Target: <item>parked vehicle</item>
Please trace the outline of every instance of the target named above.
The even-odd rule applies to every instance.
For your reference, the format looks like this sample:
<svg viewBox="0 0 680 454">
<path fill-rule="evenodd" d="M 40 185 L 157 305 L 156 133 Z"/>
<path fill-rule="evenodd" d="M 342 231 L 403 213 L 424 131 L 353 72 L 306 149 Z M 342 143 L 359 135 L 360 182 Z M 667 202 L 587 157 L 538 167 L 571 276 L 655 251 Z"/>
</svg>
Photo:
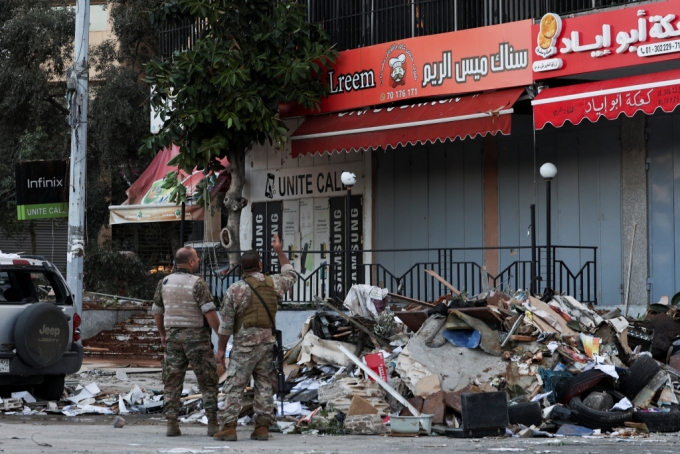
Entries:
<svg viewBox="0 0 680 454">
<path fill-rule="evenodd" d="M 43 257 L 35 256 L 23 256 L 0 253 L 0 395 L 6 396 L 12 391 L 31 389 L 34 396 L 41 400 L 57 400 L 62 396 L 66 374 L 77 372 L 81 367 L 83 359 L 83 348 L 80 339 L 81 318 L 76 312 L 72 295 L 58 269 Z"/>
</svg>

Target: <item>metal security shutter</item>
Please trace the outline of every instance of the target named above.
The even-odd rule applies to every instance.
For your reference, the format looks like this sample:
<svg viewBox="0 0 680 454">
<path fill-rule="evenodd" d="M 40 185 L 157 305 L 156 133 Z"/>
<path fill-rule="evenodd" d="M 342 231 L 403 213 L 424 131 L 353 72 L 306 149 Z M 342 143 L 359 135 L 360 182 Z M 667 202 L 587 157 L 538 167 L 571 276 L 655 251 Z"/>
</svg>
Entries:
<svg viewBox="0 0 680 454">
<path fill-rule="evenodd" d="M 649 167 L 648 179 L 649 191 L 649 282 L 651 287 L 650 301 L 655 302 L 665 295 L 671 297 L 678 291 L 680 282 L 680 254 L 678 250 L 680 243 L 677 239 L 680 232 L 680 186 L 677 182 L 680 177 L 680 150 L 677 145 L 680 140 L 680 115 L 674 114 L 659 113 L 648 117 L 648 145 Z"/>
<path fill-rule="evenodd" d="M 377 151 L 375 239 L 375 248 L 379 250 L 392 249 L 421 249 L 483 246 L 483 191 L 482 138 L 423 146 L 409 146 Z M 387 252 L 377 254 L 377 262 L 399 277 L 416 263 L 437 261 L 437 252 L 411 251 L 407 252 Z M 483 263 L 483 250 L 471 251 L 456 251 L 451 258 L 455 261 Z"/>
<path fill-rule="evenodd" d="M 622 304 L 622 182 L 621 178 L 622 158 L 620 135 L 620 121 L 604 119 L 595 124 L 585 122 L 577 126 L 567 124 L 560 128 L 549 126 L 537 133 L 537 166 L 549 161 L 557 165 L 558 173 L 552 185 L 552 245 L 597 247 L 597 298 L 600 305 Z M 499 232 L 501 246 L 531 245 L 526 233 L 530 222 L 530 206 L 533 202 L 533 140 L 530 118 L 516 118 L 512 135 L 499 137 Z M 538 199 L 536 206 L 538 245 L 545 245 L 546 195 L 545 181 L 538 175 Z M 564 261 L 570 270 L 578 271 L 586 260 L 592 260 L 592 252 L 580 250 L 558 250 L 556 259 Z M 518 258 L 502 250 L 500 270 Z M 530 250 L 519 253 L 522 260 L 530 260 Z M 540 264 L 543 273 L 545 264 Z"/>
<path fill-rule="evenodd" d="M 68 223 L 66 219 L 58 219 L 52 220 L 46 219 L 33 221 L 36 237 L 36 255 L 42 255 L 57 266 L 57 267 L 64 275 L 66 271 L 66 260 Z M 22 253 L 31 254 L 31 241 L 27 226 L 26 232 L 21 235 L 8 238 L 0 238 L 0 251 L 7 253 Z"/>
</svg>

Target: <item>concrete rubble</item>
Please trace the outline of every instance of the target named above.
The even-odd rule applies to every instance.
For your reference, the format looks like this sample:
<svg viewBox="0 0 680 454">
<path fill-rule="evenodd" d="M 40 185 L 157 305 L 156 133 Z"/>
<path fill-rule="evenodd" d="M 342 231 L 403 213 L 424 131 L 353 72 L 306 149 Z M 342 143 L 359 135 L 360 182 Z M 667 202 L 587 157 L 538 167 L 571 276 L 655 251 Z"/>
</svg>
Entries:
<svg viewBox="0 0 680 454">
<path fill-rule="evenodd" d="M 287 433 L 316 433 L 399 436 L 438 435 L 459 438 L 508 436 L 521 438 L 575 436 L 620 437 L 647 437 L 650 432 L 680 432 L 680 369 L 680 310 L 672 304 L 654 304 L 641 319 L 627 318 L 617 310 L 609 312 L 588 307 L 568 295 L 533 295 L 523 290 L 505 293 L 491 291 L 468 298 L 449 285 L 451 292 L 432 302 L 412 300 L 374 287 L 356 284 L 343 304 L 317 298 L 317 312 L 302 325 L 298 342 L 288 346 L 284 357 L 287 388 L 276 397 L 278 424 L 271 429 Z M 136 413 L 163 415 L 162 386 L 153 389 L 135 384 L 135 378 L 123 369 L 106 373 L 94 370 L 81 374 L 78 382 L 67 382 L 67 392 L 61 402 L 38 402 L 27 392 L 0 401 L 0 410 L 7 415 L 54 414 L 73 416 L 84 414 L 124 415 Z M 182 423 L 207 423 L 198 388 L 189 386 L 183 391 L 181 418 Z M 105 376 L 130 390 L 125 392 L 102 392 L 96 382 Z M 252 389 L 246 389 L 240 423 L 252 422 Z M 220 394 L 220 409 L 224 408 L 224 395 Z"/>
</svg>

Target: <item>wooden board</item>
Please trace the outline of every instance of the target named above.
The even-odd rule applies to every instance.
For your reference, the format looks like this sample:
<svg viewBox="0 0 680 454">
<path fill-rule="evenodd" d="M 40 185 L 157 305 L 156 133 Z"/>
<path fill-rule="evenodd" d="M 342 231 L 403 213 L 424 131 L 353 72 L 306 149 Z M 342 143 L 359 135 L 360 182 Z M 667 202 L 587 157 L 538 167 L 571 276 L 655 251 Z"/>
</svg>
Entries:
<svg viewBox="0 0 680 454">
<path fill-rule="evenodd" d="M 447 281 L 435 272 L 434 271 L 425 269 L 424 271 L 431 276 L 437 280 L 450 290 L 456 295 L 460 295 L 460 291 L 457 289 Z"/>
</svg>

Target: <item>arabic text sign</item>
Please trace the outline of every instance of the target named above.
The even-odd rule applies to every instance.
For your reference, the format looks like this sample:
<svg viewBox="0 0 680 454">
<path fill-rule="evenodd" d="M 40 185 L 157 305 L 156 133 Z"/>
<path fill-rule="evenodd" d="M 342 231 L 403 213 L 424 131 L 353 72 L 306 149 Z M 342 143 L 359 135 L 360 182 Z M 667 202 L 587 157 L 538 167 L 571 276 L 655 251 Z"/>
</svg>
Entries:
<svg viewBox="0 0 680 454">
<path fill-rule="evenodd" d="M 327 76 L 330 88 L 330 95 L 322 101 L 322 112 L 334 112 L 400 101 L 404 99 L 457 94 L 526 85 L 532 83 L 531 62 L 531 40 L 529 34 L 531 20 L 416 38 L 341 52 L 336 63 Z"/>
<path fill-rule="evenodd" d="M 659 87 L 636 87 L 622 88 L 621 91 L 605 94 L 585 93 L 576 97 L 566 97 L 555 102 L 549 100 L 545 105 L 535 104 L 536 125 L 539 129 L 547 123 L 557 126 L 561 126 L 567 121 L 577 125 L 584 117 L 594 123 L 602 117 L 615 120 L 622 113 L 632 117 L 639 109 L 650 115 L 658 108 L 662 108 L 665 112 L 672 111 L 680 102 L 680 81 L 673 84 Z"/>
<path fill-rule="evenodd" d="M 671 0 L 664 2 L 632 6 L 616 10 L 570 18 L 561 18 L 555 14 L 547 14 L 533 26 L 532 35 L 532 66 L 535 79 L 550 78 L 631 66 L 680 58 L 680 19 L 680 0 Z"/>
</svg>

